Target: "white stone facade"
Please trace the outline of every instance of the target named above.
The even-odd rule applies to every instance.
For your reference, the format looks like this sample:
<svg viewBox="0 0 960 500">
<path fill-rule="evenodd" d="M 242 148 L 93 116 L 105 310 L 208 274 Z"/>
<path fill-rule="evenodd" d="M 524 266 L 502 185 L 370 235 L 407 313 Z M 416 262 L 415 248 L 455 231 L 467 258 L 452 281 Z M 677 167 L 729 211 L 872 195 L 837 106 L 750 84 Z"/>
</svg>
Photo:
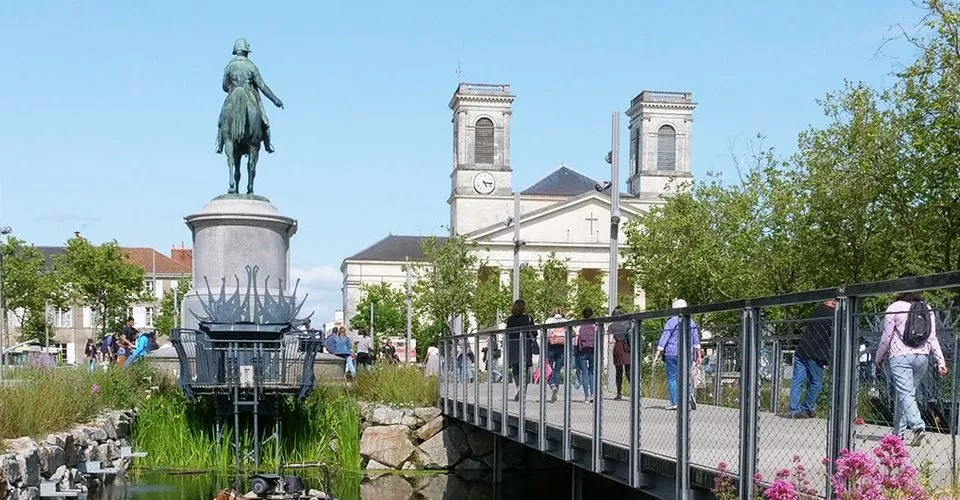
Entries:
<svg viewBox="0 0 960 500">
<path fill-rule="evenodd" d="M 502 281 L 509 282 L 514 250 L 514 191 L 510 161 L 510 109 L 514 99 L 509 86 L 460 84 L 451 101 L 454 128 L 453 157 L 449 201 L 451 232 L 478 243 L 478 256 L 490 266 L 500 267 Z M 609 258 L 611 207 L 609 192 L 593 189 L 597 182 L 562 166 L 541 181 L 520 193 L 520 262 L 533 265 L 553 254 L 566 261 L 572 277 L 581 271 L 600 273 L 606 290 Z M 691 179 L 691 139 L 694 104 L 690 93 L 644 91 L 633 100 L 627 114 L 630 118 L 630 162 L 620 175 L 629 178 L 627 192 L 621 195 L 620 245 L 625 245 L 624 222 L 660 203 L 673 191 L 671 184 Z M 424 258 L 415 246 L 420 237 L 392 236 L 343 261 L 341 269 L 343 276 L 343 310 L 346 323 L 355 314 L 362 284 L 387 282 L 402 290 L 405 285 L 404 261 Z M 640 308 L 645 307 L 643 291 L 631 289 L 620 279 L 620 296 L 633 296 L 633 303 Z M 491 158 L 489 124 L 482 119 L 492 121 L 494 150 Z M 658 146 L 670 145 L 674 154 L 658 154 Z M 477 132 L 478 124 L 487 126 L 489 130 Z"/>
</svg>

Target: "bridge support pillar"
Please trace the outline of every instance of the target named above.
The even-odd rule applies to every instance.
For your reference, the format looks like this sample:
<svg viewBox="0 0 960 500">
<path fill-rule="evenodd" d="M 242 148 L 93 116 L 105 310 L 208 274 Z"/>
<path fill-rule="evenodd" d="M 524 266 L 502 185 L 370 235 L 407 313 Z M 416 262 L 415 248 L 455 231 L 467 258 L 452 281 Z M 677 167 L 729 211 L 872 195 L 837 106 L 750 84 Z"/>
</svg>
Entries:
<svg viewBox="0 0 960 500">
<path fill-rule="evenodd" d="M 498 485 L 502 483 L 503 463 L 503 439 L 499 434 L 495 434 L 494 437 L 493 466 L 493 477 L 494 483 Z"/>
<path fill-rule="evenodd" d="M 571 464 L 571 500 L 583 500 L 583 469 L 575 465 Z"/>
</svg>

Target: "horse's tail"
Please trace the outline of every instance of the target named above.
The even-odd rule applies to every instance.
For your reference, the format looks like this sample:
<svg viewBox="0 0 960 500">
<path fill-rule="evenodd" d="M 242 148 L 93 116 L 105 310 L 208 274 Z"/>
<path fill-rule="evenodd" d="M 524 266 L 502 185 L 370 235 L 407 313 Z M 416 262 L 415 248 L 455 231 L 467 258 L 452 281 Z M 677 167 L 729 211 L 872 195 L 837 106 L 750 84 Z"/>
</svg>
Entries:
<svg viewBox="0 0 960 500">
<path fill-rule="evenodd" d="M 243 138 L 245 128 L 249 122 L 248 115 L 250 106 L 248 102 L 248 97 L 246 94 L 246 90 L 241 87 L 235 87 L 228 96 L 228 106 L 229 112 L 227 118 L 230 124 L 230 139 L 236 141 Z"/>
</svg>

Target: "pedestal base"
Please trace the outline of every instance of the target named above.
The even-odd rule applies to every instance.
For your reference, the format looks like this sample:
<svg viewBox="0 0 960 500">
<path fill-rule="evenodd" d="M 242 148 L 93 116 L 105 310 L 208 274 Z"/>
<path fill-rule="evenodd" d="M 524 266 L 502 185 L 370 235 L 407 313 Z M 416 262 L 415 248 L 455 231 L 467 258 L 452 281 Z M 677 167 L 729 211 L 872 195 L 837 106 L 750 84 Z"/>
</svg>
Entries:
<svg viewBox="0 0 960 500">
<path fill-rule="evenodd" d="M 238 281 L 241 296 L 245 293 L 248 283 L 248 268 L 257 268 L 257 288 L 262 294 L 266 287 L 274 297 L 282 291 L 288 294 L 289 270 L 289 242 L 297 228 L 296 220 L 280 214 L 278 209 L 263 197 L 233 196 L 222 196 L 209 201 L 199 213 L 184 218 L 193 235 L 193 289 L 183 299 L 183 328 L 196 328 L 198 323 L 193 313 L 204 317 L 205 312 L 199 301 L 197 294 L 206 299 L 208 293 L 207 282 L 215 297 L 219 296 L 222 282 L 226 280 L 225 292 L 228 298 L 237 290 Z"/>
</svg>

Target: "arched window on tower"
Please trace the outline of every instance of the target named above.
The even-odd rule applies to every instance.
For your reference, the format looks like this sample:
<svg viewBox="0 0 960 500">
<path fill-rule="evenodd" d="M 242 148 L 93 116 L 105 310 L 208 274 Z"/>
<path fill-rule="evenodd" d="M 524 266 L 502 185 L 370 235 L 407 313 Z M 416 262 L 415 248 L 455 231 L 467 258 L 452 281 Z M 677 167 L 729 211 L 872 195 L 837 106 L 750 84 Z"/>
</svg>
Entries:
<svg viewBox="0 0 960 500">
<path fill-rule="evenodd" d="M 666 125 L 662 125 L 658 131 L 657 162 L 657 170 L 675 170 L 676 166 L 676 133 L 673 127 Z"/>
<path fill-rule="evenodd" d="M 491 119 L 483 117 L 479 119 L 475 125 L 475 163 L 482 164 L 494 164 L 494 125 Z"/>
</svg>

